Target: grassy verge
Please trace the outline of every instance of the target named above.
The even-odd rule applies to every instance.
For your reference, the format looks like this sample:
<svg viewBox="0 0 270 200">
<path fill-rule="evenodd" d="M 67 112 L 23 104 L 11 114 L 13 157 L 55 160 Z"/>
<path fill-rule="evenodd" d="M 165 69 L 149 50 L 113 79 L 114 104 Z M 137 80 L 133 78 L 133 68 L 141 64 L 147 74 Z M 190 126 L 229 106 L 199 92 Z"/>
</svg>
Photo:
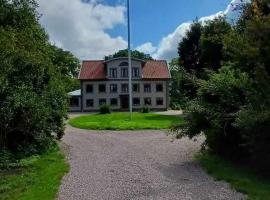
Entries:
<svg viewBox="0 0 270 200">
<path fill-rule="evenodd" d="M 176 116 L 172 116 L 160 115 L 153 113 L 133 113 L 132 121 L 129 120 L 129 113 L 112 113 L 110 114 L 98 114 L 82 116 L 69 120 L 69 124 L 75 127 L 84 129 L 101 130 L 131 130 L 154 129 L 167 129 L 174 125 L 178 124 L 183 123 L 183 118 Z"/>
<path fill-rule="evenodd" d="M 217 180 L 223 180 L 229 183 L 233 189 L 239 192 L 243 193 L 247 195 L 249 200 L 270 200 L 270 180 L 264 180 L 258 177 L 255 173 L 248 169 L 244 167 L 236 165 L 215 155 L 202 154 L 198 156 L 202 166 L 205 170 Z"/>
<path fill-rule="evenodd" d="M 29 158 L 21 161 L 21 167 L 13 168 L 9 170 L 4 170 L 0 171 L 0 200 L 38 200 L 53 200 L 56 196 L 60 186 L 61 180 L 64 174 L 68 172 L 69 168 L 68 164 L 66 163 L 64 155 L 57 149 L 53 151 L 42 155 Z"/>
</svg>

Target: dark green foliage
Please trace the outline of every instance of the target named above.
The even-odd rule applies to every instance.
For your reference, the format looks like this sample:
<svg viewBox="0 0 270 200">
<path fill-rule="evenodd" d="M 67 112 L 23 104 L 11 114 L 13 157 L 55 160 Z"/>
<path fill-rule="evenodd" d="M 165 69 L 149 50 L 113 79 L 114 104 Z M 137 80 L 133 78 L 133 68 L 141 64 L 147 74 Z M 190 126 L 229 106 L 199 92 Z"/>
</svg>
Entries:
<svg viewBox="0 0 270 200">
<path fill-rule="evenodd" d="M 201 58 L 200 39 L 202 31 L 202 26 L 200 22 L 195 21 L 191 26 L 189 31 L 186 33 L 186 37 L 184 37 L 178 48 L 179 58 L 179 62 L 182 67 L 187 71 L 189 72 L 196 71 L 194 72 L 199 72 L 202 70 L 203 66 L 201 62 Z"/>
<path fill-rule="evenodd" d="M 142 109 L 142 113 L 149 113 L 150 111 L 150 110 L 149 106 L 145 105 L 144 105 Z"/>
<path fill-rule="evenodd" d="M 76 73 L 77 60 L 68 53 L 58 49 L 50 44 L 46 33 L 38 22 L 38 15 L 36 12 L 36 3 L 31 0 L 1 0 L 0 3 L 0 93 L 0 149 L 10 152 L 18 157 L 26 156 L 42 152 L 55 143 L 55 139 L 60 139 L 64 132 L 64 120 L 67 110 L 67 93 L 69 89 L 65 81 Z M 74 63 L 73 67 L 68 69 L 69 63 Z"/>
<path fill-rule="evenodd" d="M 153 58 L 149 55 L 145 54 L 142 52 L 136 50 L 132 50 L 131 53 L 131 57 L 134 58 L 145 60 L 153 60 Z M 113 55 L 105 56 L 105 60 L 107 60 L 113 58 L 124 57 L 128 57 L 128 49 L 123 49 L 125 50 L 120 50 L 114 54 Z"/>
<path fill-rule="evenodd" d="M 110 105 L 106 104 L 101 104 L 103 105 L 100 105 L 99 109 L 100 107 L 100 114 L 107 114 L 111 113 L 111 109 Z"/>
<path fill-rule="evenodd" d="M 192 137 L 204 133 L 206 137 L 205 143 L 208 148 L 208 150 L 239 162 L 243 162 L 260 170 L 261 173 L 270 174 L 270 91 L 270 16 L 265 3 L 266 1 L 255 1 L 247 6 L 241 19 L 235 27 L 228 27 L 228 24 L 221 19 L 217 19 L 206 24 L 201 30 L 201 35 L 199 39 L 201 59 L 200 58 L 201 65 L 207 68 L 196 72 L 185 70 L 187 66 L 180 66 L 172 74 L 178 82 L 177 88 L 179 88 L 178 94 L 184 95 L 183 99 L 189 99 L 182 102 L 187 123 L 182 126 L 178 127 L 178 137 L 187 136 Z M 194 55 L 184 54 L 179 57 L 198 57 L 197 52 L 193 51 Z M 193 90 L 190 96 L 190 88 L 185 88 L 188 83 Z M 187 43 L 185 39 L 182 43 Z"/>
</svg>

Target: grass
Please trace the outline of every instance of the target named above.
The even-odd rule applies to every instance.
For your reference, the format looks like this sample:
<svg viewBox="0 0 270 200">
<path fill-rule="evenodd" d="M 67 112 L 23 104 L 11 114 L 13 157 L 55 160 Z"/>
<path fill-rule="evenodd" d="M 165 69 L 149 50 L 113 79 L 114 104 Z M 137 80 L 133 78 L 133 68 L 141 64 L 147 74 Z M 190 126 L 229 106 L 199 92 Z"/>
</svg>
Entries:
<svg viewBox="0 0 270 200">
<path fill-rule="evenodd" d="M 98 114 L 82 116 L 69 120 L 69 124 L 76 128 L 96 130 L 132 130 L 155 129 L 167 129 L 174 125 L 179 124 L 184 122 L 182 117 L 177 116 L 173 116 L 159 115 L 155 113 L 133 113 L 132 117 L 132 121 L 129 120 L 129 113 L 123 113 Z"/>
<path fill-rule="evenodd" d="M 44 154 L 40 156 L 35 156 L 22 161 L 21 162 L 21 167 L 4 171 L 0 171 L 0 200 L 35 200 L 37 199 L 42 200 L 54 200 L 58 192 L 62 177 L 68 172 L 69 168 L 68 164 L 66 163 L 64 155 L 57 149 L 51 152 Z"/>
<path fill-rule="evenodd" d="M 257 176 L 254 172 L 247 168 L 242 166 L 239 166 L 221 158 L 217 156 L 208 154 L 202 154 L 198 156 L 203 168 L 211 175 L 217 180 L 223 180 L 229 183 L 231 187 L 237 191 L 247 195 L 249 200 L 270 200 L 270 181 Z"/>
</svg>

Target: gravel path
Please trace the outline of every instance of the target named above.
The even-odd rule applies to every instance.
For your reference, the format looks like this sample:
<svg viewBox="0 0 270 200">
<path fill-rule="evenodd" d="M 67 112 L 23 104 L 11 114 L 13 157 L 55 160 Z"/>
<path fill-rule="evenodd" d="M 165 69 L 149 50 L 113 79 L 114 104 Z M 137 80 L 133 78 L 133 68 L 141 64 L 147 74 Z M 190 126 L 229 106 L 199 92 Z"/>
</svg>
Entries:
<svg viewBox="0 0 270 200">
<path fill-rule="evenodd" d="M 202 138 L 199 138 L 196 142 L 187 139 L 173 140 L 161 131 L 126 131 L 122 132 L 102 131 L 94 131 L 82 130 L 67 126 L 66 133 L 63 139 L 63 144 L 67 152 L 71 169 L 69 173 L 64 177 L 60 191 L 59 200 L 161 200 L 189 200 L 193 199 L 197 200 L 201 199 L 210 200 L 215 199 L 219 200 L 226 199 L 230 200 L 237 199 L 245 199 L 242 195 L 231 190 L 227 184 L 215 181 L 205 173 L 193 159 L 194 153 L 198 151 Z"/>
</svg>

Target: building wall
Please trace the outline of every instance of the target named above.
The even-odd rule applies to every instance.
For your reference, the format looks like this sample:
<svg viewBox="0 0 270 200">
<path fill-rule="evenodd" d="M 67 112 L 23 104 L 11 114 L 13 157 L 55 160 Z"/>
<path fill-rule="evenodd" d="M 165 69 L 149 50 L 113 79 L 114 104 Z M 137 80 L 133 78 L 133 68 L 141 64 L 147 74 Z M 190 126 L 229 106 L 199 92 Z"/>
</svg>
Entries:
<svg viewBox="0 0 270 200">
<path fill-rule="evenodd" d="M 112 106 L 113 111 L 114 110 L 121 110 L 120 94 L 121 95 L 128 95 L 128 91 L 127 93 L 122 93 L 121 90 L 121 85 L 124 84 L 128 84 L 128 80 L 107 80 L 103 81 L 83 81 L 81 82 L 82 90 L 82 106 L 83 104 L 82 110 L 85 111 L 95 111 L 99 110 L 99 99 L 106 99 L 106 103 L 110 105 L 110 99 L 112 98 L 116 98 L 118 103 L 117 106 Z M 168 107 L 168 85 L 167 81 L 161 80 L 148 81 L 142 80 L 136 80 L 136 79 L 131 82 L 134 84 L 139 84 L 140 89 L 138 93 L 133 93 L 133 98 L 140 98 L 140 106 L 133 106 L 134 109 L 141 109 L 144 105 L 144 98 L 151 98 L 152 105 L 148 108 L 162 110 L 166 110 Z M 117 93 L 110 93 L 110 84 L 117 84 L 117 89 L 118 89 Z M 106 92 L 104 93 L 100 93 L 99 90 L 99 84 L 106 84 Z M 151 93 L 145 93 L 144 90 L 144 84 L 150 84 L 151 86 Z M 88 99 L 93 99 L 94 103 L 94 107 L 87 107 L 86 103 Z M 88 93 L 86 92 L 86 88 L 88 84 L 93 85 L 93 93 Z M 157 92 L 156 89 L 156 84 L 162 84 L 163 86 L 163 92 Z M 156 98 L 163 98 L 163 105 L 157 105 L 156 102 Z"/>
</svg>

